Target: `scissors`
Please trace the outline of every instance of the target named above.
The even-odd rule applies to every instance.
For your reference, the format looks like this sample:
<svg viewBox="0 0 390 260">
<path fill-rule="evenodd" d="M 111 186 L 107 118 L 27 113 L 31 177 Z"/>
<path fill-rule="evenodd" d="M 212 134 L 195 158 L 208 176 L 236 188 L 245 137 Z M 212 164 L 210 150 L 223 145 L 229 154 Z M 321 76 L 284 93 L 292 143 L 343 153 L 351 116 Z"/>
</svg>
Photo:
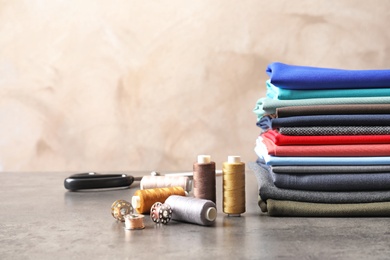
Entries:
<svg viewBox="0 0 390 260">
<path fill-rule="evenodd" d="M 70 176 L 64 180 L 64 187 L 69 190 L 97 189 L 108 188 L 127 187 L 131 185 L 135 181 L 139 179 L 132 176 L 125 174 L 101 174 L 94 172 L 90 172 L 88 173 L 83 173 L 75 174 Z"/>
</svg>

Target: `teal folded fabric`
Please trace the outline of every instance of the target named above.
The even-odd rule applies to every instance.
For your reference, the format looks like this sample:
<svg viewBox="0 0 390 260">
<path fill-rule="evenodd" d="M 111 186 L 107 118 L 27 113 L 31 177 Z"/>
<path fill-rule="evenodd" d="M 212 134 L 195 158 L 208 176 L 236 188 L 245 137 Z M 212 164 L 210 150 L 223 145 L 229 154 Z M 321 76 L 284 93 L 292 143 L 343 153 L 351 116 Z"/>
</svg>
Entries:
<svg viewBox="0 0 390 260">
<path fill-rule="evenodd" d="M 253 111 L 257 116 L 259 121 L 263 115 L 268 114 L 275 114 L 277 108 L 283 107 L 298 106 L 308 106 L 323 105 L 360 104 L 390 104 L 390 97 L 359 97 L 357 98 L 320 98 L 308 99 L 286 100 L 275 100 L 268 98 L 262 98 L 258 100 L 255 107 Z"/>
<path fill-rule="evenodd" d="M 318 98 L 329 98 L 352 97 L 377 97 L 390 96 L 390 88 L 373 88 L 347 89 L 315 89 L 313 86 L 313 89 L 300 90 L 279 88 L 271 83 L 270 80 L 266 80 L 267 92 L 267 97 L 272 99 L 279 100 L 307 99 Z"/>
</svg>

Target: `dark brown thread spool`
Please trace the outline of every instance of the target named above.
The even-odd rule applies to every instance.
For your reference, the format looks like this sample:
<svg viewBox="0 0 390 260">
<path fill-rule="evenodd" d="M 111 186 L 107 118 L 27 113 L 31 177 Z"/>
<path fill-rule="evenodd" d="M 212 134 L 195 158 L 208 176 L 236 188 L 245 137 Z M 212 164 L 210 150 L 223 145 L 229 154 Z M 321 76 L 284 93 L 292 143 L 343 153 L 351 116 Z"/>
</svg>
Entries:
<svg viewBox="0 0 390 260">
<path fill-rule="evenodd" d="M 193 166 L 193 182 L 194 188 L 193 186 L 194 197 L 202 199 L 210 200 L 216 203 L 216 169 L 215 162 L 211 162 L 211 157 L 208 155 L 199 155 L 197 162 Z"/>
</svg>

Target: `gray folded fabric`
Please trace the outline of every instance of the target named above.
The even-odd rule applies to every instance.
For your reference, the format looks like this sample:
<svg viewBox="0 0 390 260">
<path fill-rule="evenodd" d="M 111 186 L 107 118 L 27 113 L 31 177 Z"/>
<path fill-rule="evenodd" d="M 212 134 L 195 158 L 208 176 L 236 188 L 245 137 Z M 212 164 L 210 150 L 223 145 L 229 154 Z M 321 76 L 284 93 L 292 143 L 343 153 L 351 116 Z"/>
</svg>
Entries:
<svg viewBox="0 0 390 260">
<path fill-rule="evenodd" d="M 275 186 L 271 177 L 268 166 L 261 166 L 257 163 L 251 162 L 247 165 L 254 173 L 257 179 L 259 187 L 259 193 L 261 200 L 266 201 L 269 199 L 280 200 L 285 200 L 320 203 L 358 203 L 381 202 L 390 201 L 390 190 L 380 191 L 347 191 L 343 192 L 337 191 L 332 192 L 320 191 L 310 191 L 286 189 L 282 189 Z"/>
<path fill-rule="evenodd" d="M 320 174 L 316 173 L 312 174 L 287 174 L 275 173 L 271 170 L 274 186 L 285 189 L 317 191 L 369 191 L 390 190 L 390 173 L 330 173 Z"/>
<path fill-rule="evenodd" d="M 390 126 L 316 126 L 312 127 L 283 127 L 279 128 L 279 133 L 285 135 L 310 136 L 314 135 L 318 136 L 335 135 L 383 135 L 390 134 Z M 380 124 L 380 122 L 377 123 Z"/>
<path fill-rule="evenodd" d="M 259 200 L 259 206 L 263 212 L 268 212 L 269 216 L 290 217 L 390 217 L 390 202 L 359 203 L 341 204 L 316 203 L 276 200 L 270 199 L 265 202 Z"/>
<path fill-rule="evenodd" d="M 296 165 L 289 166 L 272 166 L 271 169 L 274 173 L 295 174 L 313 174 L 336 173 L 390 173 L 390 165 L 373 165 L 347 166 L 339 165 L 341 166 L 333 165 L 310 166 L 302 165 L 304 166 Z"/>
</svg>

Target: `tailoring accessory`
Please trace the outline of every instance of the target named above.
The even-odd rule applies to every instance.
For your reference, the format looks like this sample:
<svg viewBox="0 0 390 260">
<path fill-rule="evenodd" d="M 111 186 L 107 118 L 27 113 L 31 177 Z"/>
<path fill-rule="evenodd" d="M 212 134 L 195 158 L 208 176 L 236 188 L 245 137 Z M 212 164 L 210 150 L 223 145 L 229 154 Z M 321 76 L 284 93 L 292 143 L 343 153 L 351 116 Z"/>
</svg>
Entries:
<svg viewBox="0 0 390 260">
<path fill-rule="evenodd" d="M 125 216 L 133 213 L 133 208 L 130 202 L 128 202 L 124 200 L 117 200 L 112 204 L 111 209 L 111 213 L 114 218 L 122 222 L 126 221 L 125 220 Z"/>
<path fill-rule="evenodd" d="M 130 230 L 144 229 L 145 228 L 144 223 L 144 215 L 138 214 L 129 214 L 125 216 L 125 229 Z"/>
<path fill-rule="evenodd" d="M 208 226 L 213 224 L 217 216 L 217 211 L 215 203 L 210 200 L 199 199 L 192 197 L 186 197 L 174 195 L 169 196 L 165 202 L 167 204 L 171 207 L 172 211 L 172 219 L 178 221 Z"/>
<path fill-rule="evenodd" d="M 231 216 L 239 216 L 246 211 L 245 190 L 245 163 L 241 162 L 240 156 L 228 156 L 228 161 L 223 163 L 222 171 L 223 173 L 223 212 Z"/>
<path fill-rule="evenodd" d="M 140 188 L 141 190 L 146 189 L 158 188 L 169 187 L 175 187 L 179 186 L 183 188 L 185 191 L 190 192 L 192 188 L 192 182 L 189 177 L 180 176 L 174 177 L 176 176 L 144 176 L 141 180 L 140 184 Z"/>
<path fill-rule="evenodd" d="M 266 72 L 270 78 L 270 82 L 276 86 L 281 88 L 292 89 L 336 89 L 361 88 L 390 87 L 390 70 L 352 70 L 304 66 L 290 65 L 278 62 L 274 62 L 267 66 Z"/>
<path fill-rule="evenodd" d="M 141 190 L 137 190 L 132 198 L 132 204 L 136 211 L 141 214 L 145 213 L 149 213 L 151 208 L 154 203 L 159 202 L 164 203 L 167 198 L 171 195 L 176 195 L 185 196 L 186 194 L 183 188 L 181 187 L 170 187 L 168 188 L 158 188 Z"/>
<path fill-rule="evenodd" d="M 171 220 L 172 216 L 172 211 L 171 207 L 167 204 L 162 204 L 161 202 L 157 202 L 153 204 L 150 210 L 150 216 L 153 222 L 157 223 L 158 224 L 166 224 Z"/>
<path fill-rule="evenodd" d="M 216 203 L 216 171 L 215 162 L 211 162 L 211 157 L 208 155 L 198 155 L 197 162 L 193 164 L 193 185 L 194 197 L 197 198 L 210 200 Z"/>
<path fill-rule="evenodd" d="M 127 187 L 131 185 L 134 181 L 134 177 L 129 175 L 123 174 L 101 174 L 93 172 L 85 173 L 76 174 L 72 175 L 64 180 L 64 187 L 69 190 L 95 189 L 108 188 Z"/>
</svg>

